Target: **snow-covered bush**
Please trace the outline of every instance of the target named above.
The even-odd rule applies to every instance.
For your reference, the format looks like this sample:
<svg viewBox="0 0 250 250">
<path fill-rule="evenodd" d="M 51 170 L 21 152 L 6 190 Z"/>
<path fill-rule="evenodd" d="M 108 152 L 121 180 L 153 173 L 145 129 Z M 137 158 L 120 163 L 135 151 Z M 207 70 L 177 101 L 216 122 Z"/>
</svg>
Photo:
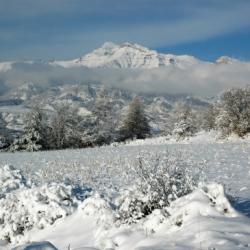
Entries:
<svg viewBox="0 0 250 250">
<path fill-rule="evenodd" d="M 47 225 L 51 225 L 58 219 L 64 217 L 73 213 L 78 204 L 76 191 L 70 185 L 52 183 L 37 187 L 33 185 L 29 187 L 25 179 L 22 175 L 20 171 L 6 165 L 6 166 L 0 168 L 0 240 L 6 240 L 10 242 L 18 242 L 19 238 L 27 231 L 35 227 L 41 229 Z"/>
<path fill-rule="evenodd" d="M 20 170 L 18 170 L 11 166 L 7 165 L 0 167 L 0 199 L 2 198 L 8 193 L 12 191 L 26 186 L 26 181 L 24 177 L 22 175 Z"/>
<path fill-rule="evenodd" d="M 1 229 L 1 237 L 10 240 L 14 236 L 22 233 L 26 230 L 28 230 L 35 226 L 39 228 L 43 228 L 47 224 L 53 224 L 56 219 L 66 216 L 68 214 L 72 213 L 72 208 L 74 207 L 74 203 L 71 198 L 71 194 L 67 187 L 61 185 L 57 185 L 47 186 L 47 185 L 40 188 L 34 189 L 25 189 L 14 192 L 7 195 L 6 198 L 1 200 L 0 203 L 2 210 L 0 213 Z"/>
<path fill-rule="evenodd" d="M 117 202 L 118 204 L 118 210 L 116 215 L 118 223 L 123 223 L 128 224 L 135 223 L 142 218 L 150 214 L 153 210 L 153 209 L 157 208 L 161 205 L 159 203 L 155 208 L 154 205 L 154 200 L 152 203 L 149 196 L 138 189 L 137 185 L 133 185 L 133 186 L 123 191 Z"/>
<path fill-rule="evenodd" d="M 43 186 L 30 189 L 31 188 L 22 188 L 7 194 L 5 197 L 0 200 L 0 239 L 10 241 L 8 242 L 18 241 L 19 236 L 24 234 L 27 231 L 35 227 L 42 230 L 47 225 L 51 225 L 58 219 L 73 213 L 77 205 L 77 201 L 72 194 L 72 190 L 70 186 L 66 186 L 62 184 L 47 184 Z"/>
<path fill-rule="evenodd" d="M 114 217 L 113 216 L 113 211 L 110 203 L 107 201 L 97 193 L 93 193 L 93 195 L 84 200 L 79 207 L 79 209 L 81 209 L 83 214 L 86 215 L 91 216 L 95 216 L 98 220 L 99 224 L 101 221 L 105 224 L 110 224 L 110 227 L 113 222 Z"/>
<path fill-rule="evenodd" d="M 148 215 L 156 209 L 166 208 L 172 201 L 193 191 L 198 183 L 198 176 L 195 176 L 191 171 L 189 167 L 189 163 L 184 161 L 180 157 L 176 157 L 168 153 L 162 158 L 158 156 L 149 160 L 149 158 L 138 157 L 138 164 L 132 167 L 129 174 L 134 174 L 137 178 L 134 186 L 124 192 L 119 201 L 118 200 L 119 206 L 118 217 L 121 222 L 132 223 Z"/>
</svg>

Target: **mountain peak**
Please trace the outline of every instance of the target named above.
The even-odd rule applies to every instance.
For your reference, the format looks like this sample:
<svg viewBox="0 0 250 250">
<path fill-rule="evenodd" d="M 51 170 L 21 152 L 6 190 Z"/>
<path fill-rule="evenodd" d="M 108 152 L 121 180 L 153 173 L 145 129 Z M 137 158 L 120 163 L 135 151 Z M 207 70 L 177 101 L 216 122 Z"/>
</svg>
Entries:
<svg viewBox="0 0 250 250">
<path fill-rule="evenodd" d="M 117 47 L 118 47 L 118 45 L 112 42 L 108 41 L 109 42 L 105 42 L 101 47 L 101 48 L 106 49 L 113 49 Z"/>
<path fill-rule="evenodd" d="M 125 42 L 120 44 L 116 44 L 112 42 L 105 42 L 101 47 L 96 49 L 90 53 L 78 59 L 70 61 L 58 62 L 53 63 L 65 67 L 76 67 L 83 66 L 89 68 L 140 68 L 149 69 L 163 67 L 167 66 L 183 68 L 194 64 L 198 61 L 196 58 L 189 56 L 177 56 L 169 54 L 161 54 L 154 50 L 151 50 L 145 47 L 135 43 Z"/>
<path fill-rule="evenodd" d="M 110 50 L 108 51 L 123 49 L 128 49 L 144 51 L 149 51 L 149 49 L 145 47 L 135 43 L 126 42 L 119 44 L 118 44 L 111 42 L 105 42 L 101 47 L 93 51 L 106 50 Z"/>
<path fill-rule="evenodd" d="M 236 59 L 228 56 L 222 56 L 220 57 L 216 60 L 217 65 L 218 64 L 231 64 L 235 62 L 240 62 Z"/>
</svg>

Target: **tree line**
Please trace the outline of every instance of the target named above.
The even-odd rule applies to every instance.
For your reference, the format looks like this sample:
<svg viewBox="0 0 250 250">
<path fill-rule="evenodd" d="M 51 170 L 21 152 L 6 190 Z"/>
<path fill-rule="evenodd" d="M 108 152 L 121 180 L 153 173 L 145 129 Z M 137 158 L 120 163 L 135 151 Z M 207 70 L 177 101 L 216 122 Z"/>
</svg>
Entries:
<svg viewBox="0 0 250 250">
<path fill-rule="evenodd" d="M 176 115 L 176 122 L 174 126 L 173 133 L 177 135 L 180 138 L 193 135 L 197 132 L 201 130 L 209 131 L 214 130 L 218 131 L 221 138 L 225 138 L 233 134 L 242 137 L 250 133 L 250 86 L 245 88 L 233 88 L 226 91 L 221 94 L 218 100 L 203 110 L 196 112 L 189 107 L 185 105 L 177 104 Z"/>
<path fill-rule="evenodd" d="M 24 122 L 24 132 L 12 142 L 8 150 L 13 152 L 20 151 L 57 150 L 55 149 L 76 148 L 99 146 L 117 141 L 121 142 L 130 139 L 144 139 L 151 135 L 150 127 L 146 116 L 143 107 L 141 100 L 136 96 L 130 104 L 126 117 L 123 119 L 122 124 L 118 127 L 112 116 L 112 110 L 111 103 L 106 96 L 102 92 L 97 98 L 92 110 L 92 115 L 84 117 L 80 116 L 77 109 L 68 104 L 62 104 L 55 106 L 53 113 L 46 112 L 36 104 L 25 117 Z"/>
<path fill-rule="evenodd" d="M 143 104 L 139 97 L 135 97 L 129 105 L 125 117 L 120 121 L 115 120 L 113 110 L 111 99 L 105 91 L 101 91 L 97 97 L 91 111 L 92 115 L 82 117 L 78 114 L 78 110 L 70 105 L 66 104 L 56 105 L 53 112 L 45 112 L 41 107 L 37 106 L 33 107 L 26 115 L 24 123 L 24 132 L 9 145 L 8 150 L 13 151 L 31 151 L 89 147 L 99 146 L 116 142 L 121 142 L 130 139 L 144 139 L 152 135 L 152 130 L 149 124 L 149 119 L 144 110 Z M 222 138 L 234 134 L 243 137 L 250 132 L 250 87 L 245 88 L 236 88 L 225 91 L 216 102 L 203 109 L 198 110 L 193 108 L 185 103 L 181 102 L 176 103 L 172 110 L 167 114 L 168 118 L 165 130 L 165 135 L 171 135 L 178 139 L 189 137 L 201 130 L 218 130 Z"/>
</svg>

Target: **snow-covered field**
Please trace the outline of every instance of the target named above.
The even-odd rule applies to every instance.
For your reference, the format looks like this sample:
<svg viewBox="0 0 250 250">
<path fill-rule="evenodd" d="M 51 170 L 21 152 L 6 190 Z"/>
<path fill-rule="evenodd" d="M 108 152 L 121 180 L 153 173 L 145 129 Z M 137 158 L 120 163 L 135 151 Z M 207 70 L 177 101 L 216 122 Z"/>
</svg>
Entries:
<svg viewBox="0 0 250 250">
<path fill-rule="evenodd" d="M 4 241 L 0 242 L 0 249 L 8 249 L 32 241 L 50 241 L 57 249 L 105 249 L 126 250 L 198 249 L 210 250 L 215 249 L 250 249 L 250 141 L 233 139 L 226 141 L 217 141 L 202 135 L 193 139 L 181 142 L 169 141 L 163 138 L 132 142 L 128 144 L 89 149 L 28 153 L 0 153 L 0 239 L 5 237 L 13 243 L 7 245 Z M 138 164 L 138 159 L 143 159 L 149 167 L 158 159 L 164 160 L 169 154 L 181 159 L 185 166 L 193 176 L 199 175 L 199 180 L 203 182 L 200 186 L 191 193 L 175 200 L 165 209 L 155 209 L 153 213 L 140 219 L 135 223 L 124 223 L 119 220 L 117 210 L 123 199 L 123 207 L 126 205 L 123 198 L 135 192 L 133 188 L 136 182 L 136 176 L 131 169 Z M 16 170 L 6 166 L 7 164 L 15 166 Z"/>
</svg>

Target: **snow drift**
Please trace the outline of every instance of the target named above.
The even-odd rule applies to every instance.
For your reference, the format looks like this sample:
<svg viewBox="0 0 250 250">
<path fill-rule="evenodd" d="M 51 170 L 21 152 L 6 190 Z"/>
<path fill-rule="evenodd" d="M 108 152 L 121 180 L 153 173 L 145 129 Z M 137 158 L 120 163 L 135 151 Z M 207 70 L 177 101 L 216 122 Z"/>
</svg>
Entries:
<svg viewBox="0 0 250 250">
<path fill-rule="evenodd" d="M 213 249 L 232 250 L 250 247 L 250 234 L 249 219 L 237 212 L 231 205 L 225 193 L 223 186 L 218 184 L 201 185 L 192 192 L 174 200 L 167 206 L 156 208 L 150 213 L 138 219 L 128 223 L 121 222 L 119 215 L 119 208 L 122 203 L 122 211 L 127 208 L 123 203 L 128 194 L 122 190 L 110 197 L 103 194 L 93 193 L 81 200 L 77 198 L 72 186 L 54 183 L 37 186 L 26 180 L 17 169 L 5 165 L 1 170 L 1 184 L 2 196 L 0 200 L 0 245 L 5 249 L 10 249 L 18 245 L 17 249 L 50 249 L 111 249 L 116 250 L 175 249 L 179 250 L 190 249 Z M 134 193 L 139 191 L 134 189 Z"/>
</svg>

